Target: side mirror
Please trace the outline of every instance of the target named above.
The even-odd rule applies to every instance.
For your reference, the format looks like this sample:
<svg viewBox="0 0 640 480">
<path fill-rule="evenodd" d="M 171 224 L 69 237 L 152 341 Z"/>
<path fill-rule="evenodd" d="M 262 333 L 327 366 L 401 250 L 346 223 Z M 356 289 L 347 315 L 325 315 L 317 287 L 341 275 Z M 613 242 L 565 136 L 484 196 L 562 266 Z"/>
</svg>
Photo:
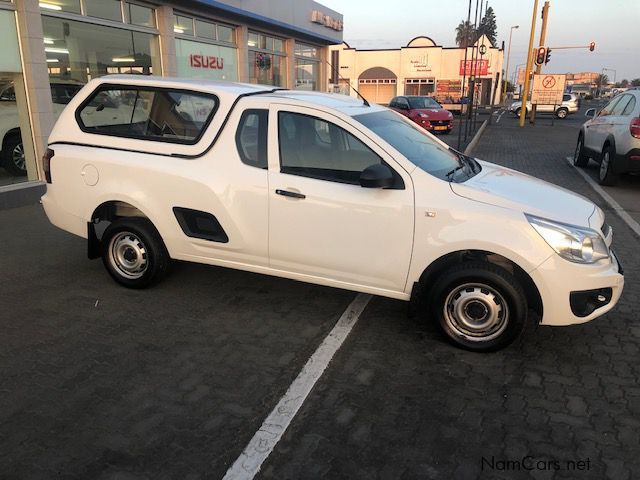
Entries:
<svg viewBox="0 0 640 480">
<path fill-rule="evenodd" d="M 589 108 L 585 113 L 585 117 L 589 117 L 594 118 L 596 115 L 596 109 L 594 108 Z"/>
<path fill-rule="evenodd" d="M 368 188 L 388 188 L 393 186 L 394 182 L 393 174 L 389 167 L 383 164 L 373 164 L 362 171 L 359 180 L 361 187 Z"/>
</svg>

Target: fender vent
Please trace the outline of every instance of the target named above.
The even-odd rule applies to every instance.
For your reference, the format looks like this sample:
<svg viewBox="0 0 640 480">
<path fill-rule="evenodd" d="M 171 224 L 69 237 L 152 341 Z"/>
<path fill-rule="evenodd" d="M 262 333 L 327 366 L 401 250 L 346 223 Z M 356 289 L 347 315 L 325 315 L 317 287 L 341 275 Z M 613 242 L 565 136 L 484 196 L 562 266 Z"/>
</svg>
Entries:
<svg viewBox="0 0 640 480">
<path fill-rule="evenodd" d="M 228 243 L 229 239 L 226 233 L 215 216 L 210 213 L 202 211 L 179 207 L 173 207 L 173 211 L 176 218 L 185 235 L 194 238 L 198 238 L 221 243 Z"/>
</svg>

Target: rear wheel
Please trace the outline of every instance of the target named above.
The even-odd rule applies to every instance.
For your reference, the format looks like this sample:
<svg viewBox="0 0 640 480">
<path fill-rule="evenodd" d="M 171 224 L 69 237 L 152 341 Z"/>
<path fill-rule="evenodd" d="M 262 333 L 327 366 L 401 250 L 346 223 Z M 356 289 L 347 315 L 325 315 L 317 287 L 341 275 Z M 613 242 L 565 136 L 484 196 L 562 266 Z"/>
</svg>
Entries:
<svg viewBox="0 0 640 480">
<path fill-rule="evenodd" d="M 4 140 L 2 151 L 2 165 L 12 176 L 23 176 L 27 174 L 24 148 L 20 134 L 12 134 Z"/>
<path fill-rule="evenodd" d="M 526 323 L 528 306 L 525 294 L 517 279 L 504 269 L 487 262 L 470 262 L 452 267 L 439 277 L 429 295 L 429 305 L 432 314 L 438 321 L 443 332 L 451 342 L 460 347 L 475 351 L 489 351 L 501 349 L 513 342 L 523 331 Z"/>
<path fill-rule="evenodd" d="M 589 157 L 585 154 L 584 147 L 584 138 L 582 134 L 580 134 L 577 142 L 575 152 L 574 151 L 573 163 L 575 166 L 583 168 L 587 166 L 589 161 Z"/>
<path fill-rule="evenodd" d="M 118 219 L 110 224 L 104 233 L 101 241 L 103 262 L 107 270 L 115 281 L 126 287 L 138 289 L 148 287 L 161 280 L 167 273 L 170 260 L 168 253 L 160 236 L 151 222 L 145 218 L 128 217 Z"/>
<path fill-rule="evenodd" d="M 613 167 L 613 157 L 615 153 L 613 149 L 610 145 L 606 145 L 603 149 L 601 157 L 600 167 L 599 172 L 599 184 L 606 186 L 612 186 L 616 184 L 618 180 L 619 176 L 614 172 Z"/>
<path fill-rule="evenodd" d="M 557 118 L 562 119 L 566 118 L 568 114 L 568 109 L 564 108 L 559 108 L 556 112 L 556 114 Z"/>
</svg>

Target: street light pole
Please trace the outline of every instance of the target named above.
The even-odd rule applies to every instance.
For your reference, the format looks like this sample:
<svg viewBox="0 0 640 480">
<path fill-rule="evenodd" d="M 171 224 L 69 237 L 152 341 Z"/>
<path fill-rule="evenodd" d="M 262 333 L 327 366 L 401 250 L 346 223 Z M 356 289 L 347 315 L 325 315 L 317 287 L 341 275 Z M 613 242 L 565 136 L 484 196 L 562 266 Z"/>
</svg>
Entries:
<svg viewBox="0 0 640 480">
<path fill-rule="evenodd" d="M 519 28 L 519 24 L 515 26 L 511 26 L 509 38 L 507 58 L 506 66 L 505 70 L 504 79 L 503 77 L 504 82 L 502 98 L 503 104 L 504 102 L 506 93 L 508 74 L 509 67 L 510 53 L 512 37 L 513 30 Z"/>
</svg>

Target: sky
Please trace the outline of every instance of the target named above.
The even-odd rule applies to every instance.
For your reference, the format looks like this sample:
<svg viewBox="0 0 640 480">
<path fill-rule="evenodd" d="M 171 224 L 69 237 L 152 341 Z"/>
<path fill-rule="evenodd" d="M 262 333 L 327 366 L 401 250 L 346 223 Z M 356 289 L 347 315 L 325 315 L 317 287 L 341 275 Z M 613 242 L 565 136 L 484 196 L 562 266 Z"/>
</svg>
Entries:
<svg viewBox="0 0 640 480">
<path fill-rule="evenodd" d="M 592 41 L 596 42 L 595 52 L 585 49 L 552 50 L 550 63 L 542 70 L 546 73 L 560 73 L 589 71 L 604 73 L 612 80 L 640 78 L 640 0 L 551 0 L 545 44 L 551 48 L 564 46 L 587 45 Z M 414 37 L 424 35 L 433 39 L 439 46 L 455 46 L 455 28 L 467 16 L 469 0 L 316 0 L 322 4 L 344 15 L 344 40 L 352 47 L 360 49 L 397 48 L 405 45 Z M 498 27 L 498 46 L 504 41 L 506 54 L 511 26 L 520 25 L 513 33 L 509 71 L 513 72 L 516 66 L 526 62 L 534 0 L 489 0 L 488 5 L 494 9 Z M 541 22 L 540 13 L 545 0 L 539 0 L 534 45 L 538 45 Z M 475 12 L 476 0 L 472 0 L 472 19 Z"/>
</svg>

